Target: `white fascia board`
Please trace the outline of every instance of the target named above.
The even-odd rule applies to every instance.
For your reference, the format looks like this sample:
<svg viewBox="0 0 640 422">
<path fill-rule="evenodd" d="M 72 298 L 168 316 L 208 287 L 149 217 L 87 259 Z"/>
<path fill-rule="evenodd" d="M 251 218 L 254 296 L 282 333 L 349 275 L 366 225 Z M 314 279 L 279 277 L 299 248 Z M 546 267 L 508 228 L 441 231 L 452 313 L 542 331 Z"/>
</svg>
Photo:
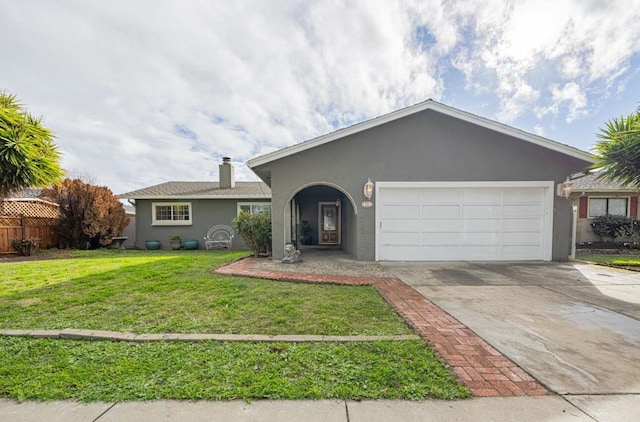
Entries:
<svg viewBox="0 0 640 422">
<path fill-rule="evenodd" d="M 396 182 L 390 181 L 380 181 L 375 183 L 376 195 L 380 189 L 385 188 L 549 188 L 553 189 L 555 181 L 454 181 L 432 182 L 424 182 L 400 181 Z"/>
<path fill-rule="evenodd" d="M 609 194 L 613 194 L 618 192 L 623 193 L 635 193 L 640 194 L 640 189 L 631 189 L 633 188 L 626 189 L 622 189 L 600 188 L 589 188 L 585 189 L 581 188 L 572 188 L 572 193 L 578 193 L 582 192 L 586 193 L 595 192 L 601 192 Z"/>
<path fill-rule="evenodd" d="M 504 124 L 481 117 L 431 100 L 427 101 L 342 129 L 336 131 L 317 138 L 287 147 L 247 161 L 247 167 L 253 168 L 324 144 L 342 138 L 364 131 L 369 129 L 410 115 L 426 110 L 433 110 L 488 129 L 524 140 L 561 153 L 589 162 L 594 163 L 594 158 L 590 153 L 514 128 Z"/>
<path fill-rule="evenodd" d="M 209 196 L 187 195 L 163 195 L 141 196 L 130 197 L 124 196 L 118 196 L 119 199 L 151 200 L 178 200 L 201 199 L 233 199 L 237 200 L 250 199 L 271 199 L 271 195 L 260 194 L 258 195 L 227 195 Z"/>
</svg>

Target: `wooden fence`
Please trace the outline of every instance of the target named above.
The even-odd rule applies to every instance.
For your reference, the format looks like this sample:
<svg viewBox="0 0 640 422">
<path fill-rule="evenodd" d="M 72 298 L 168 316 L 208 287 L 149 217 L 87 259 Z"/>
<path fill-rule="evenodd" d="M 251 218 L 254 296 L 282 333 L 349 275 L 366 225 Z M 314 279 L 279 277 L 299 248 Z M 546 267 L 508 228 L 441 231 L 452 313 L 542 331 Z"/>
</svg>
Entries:
<svg viewBox="0 0 640 422">
<path fill-rule="evenodd" d="M 0 216 L 0 254 L 5 253 L 16 253 L 15 249 L 11 247 L 11 239 L 33 238 L 38 240 L 37 245 L 38 248 L 46 248 L 57 247 L 57 240 L 54 235 L 53 228 L 56 222 L 56 218 L 34 217 L 22 217 Z"/>
</svg>

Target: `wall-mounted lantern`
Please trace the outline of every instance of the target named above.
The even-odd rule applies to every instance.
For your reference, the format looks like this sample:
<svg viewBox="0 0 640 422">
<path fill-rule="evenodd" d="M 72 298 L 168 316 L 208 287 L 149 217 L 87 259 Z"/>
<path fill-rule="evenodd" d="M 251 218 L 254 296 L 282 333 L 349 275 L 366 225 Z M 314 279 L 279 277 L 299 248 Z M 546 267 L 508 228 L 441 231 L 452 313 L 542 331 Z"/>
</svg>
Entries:
<svg viewBox="0 0 640 422">
<path fill-rule="evenodd" d="M 569 198 L 569 197 L 571 193 L 571 186 L 573 182 L 571 181 L 569 177 L 567 177 L 565 181 L 563 183 L 559 183 L 557 186 L 557 196 L 564 198 Z"/>
<path fill-rule="evenodd" d="M 374 184 L 370 179 L 369 177 L 368 180 L 365 184 L 363 188 L 363 192 L 366 199 L 366 200 L 362 202 L 362 207 L 366 208 L 370 208 L 373 204 L 371 200 L 373 194 Z"/>
</svg>

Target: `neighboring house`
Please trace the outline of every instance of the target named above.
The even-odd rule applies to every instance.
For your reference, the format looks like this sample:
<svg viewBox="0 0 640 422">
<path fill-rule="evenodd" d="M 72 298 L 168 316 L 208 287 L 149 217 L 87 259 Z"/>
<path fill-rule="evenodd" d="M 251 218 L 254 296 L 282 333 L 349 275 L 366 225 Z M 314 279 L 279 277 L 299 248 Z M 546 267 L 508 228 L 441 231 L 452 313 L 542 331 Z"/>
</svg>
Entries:
<svg viewBox="0 0 640 422">
<path fill-rule="evenodd" d="M 558 185 L 563 183 L 568 175 L 581 171 L 593 163 L 592 156 L 586 152 L 429 100 L 422 103 L 250 160 L 247 165 L 272 189 L 273 258 L 283 258 L 285 244 L 296 239 L 301 221 L 309 221 L 313 227 L 312 243 L 325 247 L 339 247 L 360 260 L 566 260 L 571 253 L 572 210 L 571 201 L 556 194 Z M 369 177 L 374 184 L 372 207 L 365 207 L 363 188 Z"/>
<path fill-rule="evenodd" d="M 590 173 L 584 176 L 575 178 L 572 182 L 571 189 L 571 198 L 573 203 L 577 208 L 576 237 L 576 242 L 601 241 L 600 237 L 592 232 L 590 225 L 594 218 L 603 215 L 619 215 L 638 219 L 638 198 L 640 190 L 604 178 L 598 179 L 598 173 Z"/>
<path fill-rule="evenodd" d="M 270 209 L 271 189 L 263 182 L 235 182 L 234 177 L 234 169 L 228 157 L 223 157 L 223 163 L 219 166 L 220 174 L 220 182 L 169 182 L 118 195 L 122 199 L 135 200 L 136 215 L 135 234 L 137 248 L 145 248 L 145 240 L 160 240 L 163 249 L 170 249 L 170 237 L 177 235 L 183 240 L 198 240 L 200 249 L 205 248 L 204 237 L 212 226 L 219 225 L 231 226 L 234 218 L 243 210 L 250 212 L 263 212 Z M 237 234 L 233 240 L 232 248 L 244 248 L 245 244 Z"/>
</svg>

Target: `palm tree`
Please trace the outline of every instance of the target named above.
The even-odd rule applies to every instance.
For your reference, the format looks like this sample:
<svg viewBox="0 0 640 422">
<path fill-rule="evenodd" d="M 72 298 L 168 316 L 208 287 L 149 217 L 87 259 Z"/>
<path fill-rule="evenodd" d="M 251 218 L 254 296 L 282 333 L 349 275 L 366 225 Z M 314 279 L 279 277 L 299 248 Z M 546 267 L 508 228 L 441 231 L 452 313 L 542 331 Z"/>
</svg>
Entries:
<svg viewBox="0 0 640 422">
<path fill-rule="evenodd" d="M 608 121 L 598 135 L 599 140 L 594 147 L 596 162 L 592 167 L 602 169 L 598 178 L 605 178 L 635 187 L 640 187 L 640 107 L 635 113 Z"/>
<path fill-rule="evenodd" d="M 5 197 L 13 191 L 29 187 L 45 187 L 57 182 L 61 179 L 64 173 L 59 163 L 61 155 L 53 141 L 54 137 L 51 131 L 41 125 L 41 119 L 31 116 L 17 101 L 15 96 L 0 91 L 0 200 Z"/>
</svg>

